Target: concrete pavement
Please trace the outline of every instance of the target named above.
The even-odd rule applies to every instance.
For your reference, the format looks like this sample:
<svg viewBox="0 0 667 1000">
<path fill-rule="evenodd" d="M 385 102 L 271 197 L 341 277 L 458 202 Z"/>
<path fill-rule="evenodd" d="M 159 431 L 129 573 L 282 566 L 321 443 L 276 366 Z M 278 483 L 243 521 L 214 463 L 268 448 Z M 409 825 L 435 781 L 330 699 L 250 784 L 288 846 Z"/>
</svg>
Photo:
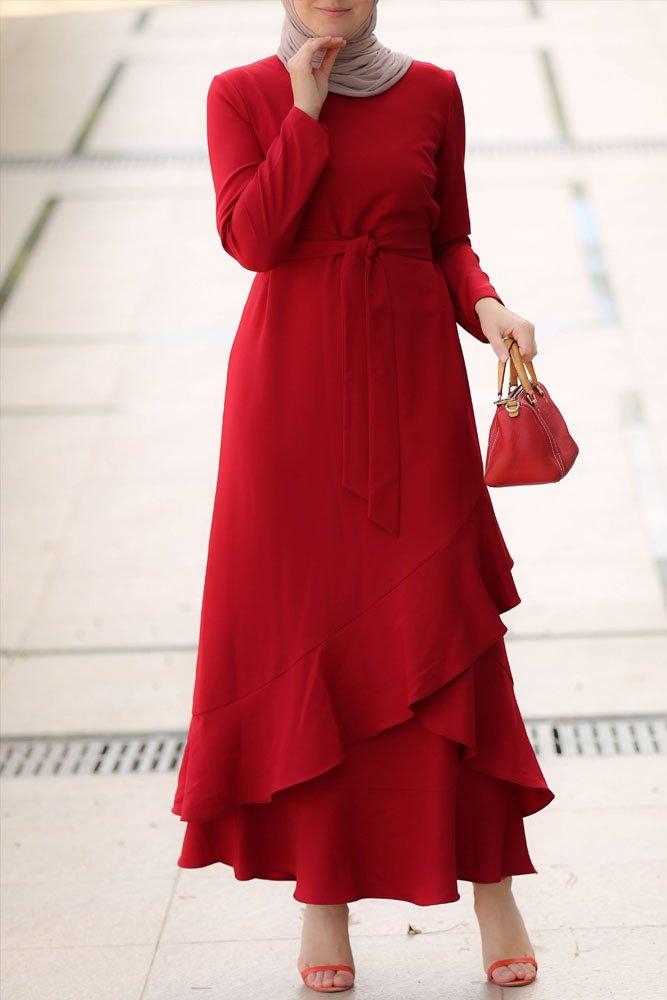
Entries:
<svg viewBox="0 0 667 1000">
<path fill-rule="evenodd" d="M 228 352 L 251 278 L 218 247 L 205 142 L 205 92 L 213 74 L 275 51 L 281 17 L 278 0 L 208 0 L 168 4 L 57 4 L 68 13 L 2 18 L 2 173 L 0 247 L 2 426 L 2 724 L 4 736 L 175 732 L 187 726 Z M 667 354 L 663 307 L 667 83 L 664 67 L 667 4 L 654 0 L 382 0 L 378 34 L 388 45 L 455 70 L 465 99 L 468 130 L 467 170 L 474 246 L 506 304 L 537 324 L 537 372 L 552 389 L 582 450 L 573 473 L 555 487 L 493 492 L 523 603 L 507 615 L 508 645 L 520 703 L 527 718 L 655 715 L 666 708 L 667 478 Z M 8 1000 L 174 1000 L 198 995 L 246 1000 L 266 990 L 279 997 L 306 996 L 295 968 L 301 912 L 288 883 L 238 882 L 221 866 L 190 873 L 175 869 L 182 828 L 169 810 L 176 777 L 171 773 L 26 777 L 3 779 L 3 995 Z M 540 963 L 535 1000 L 651 999 L 663 993 L 667 784 L 663 757 L 656 754 L 546 757 L 542 763 L 557 802 L 526 823 L 538 875 L 515 880 Z M 359 997 L 393 1000 L 501 995 L 484 981 L 467 883 L 459 903 L 428 908 L 372 899 L 351 905 Z M 482 345 L 462 334 L 482 442 L 493 415 L 495 359 Z"/>
</svg>

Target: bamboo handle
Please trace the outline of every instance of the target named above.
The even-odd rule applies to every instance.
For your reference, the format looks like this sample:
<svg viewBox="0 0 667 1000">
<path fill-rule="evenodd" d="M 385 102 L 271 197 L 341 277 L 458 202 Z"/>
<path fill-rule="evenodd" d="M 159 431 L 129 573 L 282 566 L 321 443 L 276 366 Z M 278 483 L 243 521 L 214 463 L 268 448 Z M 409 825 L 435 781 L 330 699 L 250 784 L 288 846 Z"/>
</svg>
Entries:
<svg viewBox="0 0 667 1000">
<path fill-rule="evenodd" d="M 519 345 L 510 335 L 503 340 L 510 340 L 509 351 L 510 355 L 509 362 L 510 369 L 509 378 L 510 389 L 517 386 L 519 381 L 528 395 L 532 396 L 534 387 L 537 382 L 537 378 L 532 361 L 524 361 L 520 353 Z M 508 362 L 499 360 L 498 365 L 498 398 L 502 397 L 505 370 Z"/>
</svg>

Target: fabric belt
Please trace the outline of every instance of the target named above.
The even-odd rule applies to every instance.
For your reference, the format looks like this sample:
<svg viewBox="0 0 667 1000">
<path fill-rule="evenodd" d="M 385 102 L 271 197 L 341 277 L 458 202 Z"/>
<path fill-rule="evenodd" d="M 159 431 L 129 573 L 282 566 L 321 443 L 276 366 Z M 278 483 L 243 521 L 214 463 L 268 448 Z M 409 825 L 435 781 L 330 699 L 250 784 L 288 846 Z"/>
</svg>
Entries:
<svg viewBox="0 0 667 1000">
<path fill-rule="evenodd" d="M 400 449 L 397 363 L 393 315 L 388 277 L 382 261 L 384 253 L 393 253 L 421 260 L 432 260 L 431 236 L 428 229 L 372 231 L 350 238 L 303 230 L 285 255 L 284 260 L 308 259 L 341 255 L 340 284 L 342 323 L 342 404 L 342 486 L 367 501 L 369 518 L 392 534 L 399 533 L 400 491 Z"/>
</svg>

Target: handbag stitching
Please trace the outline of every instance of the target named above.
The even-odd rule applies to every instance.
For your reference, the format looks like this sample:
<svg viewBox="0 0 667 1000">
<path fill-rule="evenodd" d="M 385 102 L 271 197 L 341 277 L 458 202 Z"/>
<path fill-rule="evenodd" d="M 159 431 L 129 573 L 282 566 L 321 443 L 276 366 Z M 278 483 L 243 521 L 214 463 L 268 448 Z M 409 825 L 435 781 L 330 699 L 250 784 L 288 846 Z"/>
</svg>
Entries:
<svg viewBox="0 0 667 1000">
<path fill-rule="evenodd" d="M 549 443 L 553 455 L 557 464 L 561 469 L 561 463 L 557 451 L 554 440 L 548 428 L 543 419 L 538 414 L 536 408 L 530 407 L 531 410 L 541 426 Z"/>
<path fill-rule="evenodd" d="M 537 419 L 547 439 L 558 468 L 561 474 L 561 478 L 565 476 L 565 469 L 564 462 L 559 448 L 548 425 L 536 407 L 529 406 L 529 408 Z M 492 433 L 489 443 L 487 455 L 487 469 L 490 463 L 494 449 L 500 434 L 500 421 L 496 418 L 495 434 Z M 544 386 L 545 393 L 549 401 L 551 398 Z"/>
<path fill-rule="evenodd" d="M 565 475 L 564 463 L 560 454 L 559 450 L 551 432 L 543 417 L 539 413 L 537 408 L 529 407 L 542 427 L 546 436 L 549 441 L 556 462 L 561 472 L 561 476 Z"/>
<path fill-rule="evenodd" d="M 491 460 L 492 452 L 499 437 L 500 431 L 500 424 L 498 419 L 496 418 L 495 424 L 495 428 L 492 427 L 492 431 L 495 429 L 495 434 L 492 433 L 488 448 L 487 459 L 487 469 Z"/>
</svg>

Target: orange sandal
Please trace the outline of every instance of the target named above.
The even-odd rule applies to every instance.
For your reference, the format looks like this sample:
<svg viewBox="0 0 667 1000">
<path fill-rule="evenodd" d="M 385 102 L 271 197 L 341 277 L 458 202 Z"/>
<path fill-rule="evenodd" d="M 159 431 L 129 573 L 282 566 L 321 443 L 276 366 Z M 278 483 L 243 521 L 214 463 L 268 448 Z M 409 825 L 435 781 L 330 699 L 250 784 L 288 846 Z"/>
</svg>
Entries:
<svg viewBox="0 0 667 1000">
<path fill-rule="evenodd" d="M 533 965 L 537 973 L 538 964 L 534 957 L 530 956 L 521 956 L 503 959 L 494 962 L 487 968 L 487 977 L 493 984 L 502 988 L 523 986 L 531 984 L 535 981 L 536 976 L 528 980 L 517 979 L 513 981 L 500 983 L 492 978 L 492 974 L 497 968 L 510 966 L 510 964 L 521 963 Z"/>
<path fill-rule="evenodd" d="M 311 985 L 306 982 L 306 977 L 310 974 L 314 972 L 330 970 L 335 971 L 347 971 L 354 975 L 355 971 L 353 967 L 348 965 L 314 965 L 301 970 L 301 975 L 305 985 L 310 989 L 319 992 L 329 993 L 346 991 L 352 988 L 354 981 L 348 986 L 341 987 L 337 986 L 315 986 Z"/>
</svg>

